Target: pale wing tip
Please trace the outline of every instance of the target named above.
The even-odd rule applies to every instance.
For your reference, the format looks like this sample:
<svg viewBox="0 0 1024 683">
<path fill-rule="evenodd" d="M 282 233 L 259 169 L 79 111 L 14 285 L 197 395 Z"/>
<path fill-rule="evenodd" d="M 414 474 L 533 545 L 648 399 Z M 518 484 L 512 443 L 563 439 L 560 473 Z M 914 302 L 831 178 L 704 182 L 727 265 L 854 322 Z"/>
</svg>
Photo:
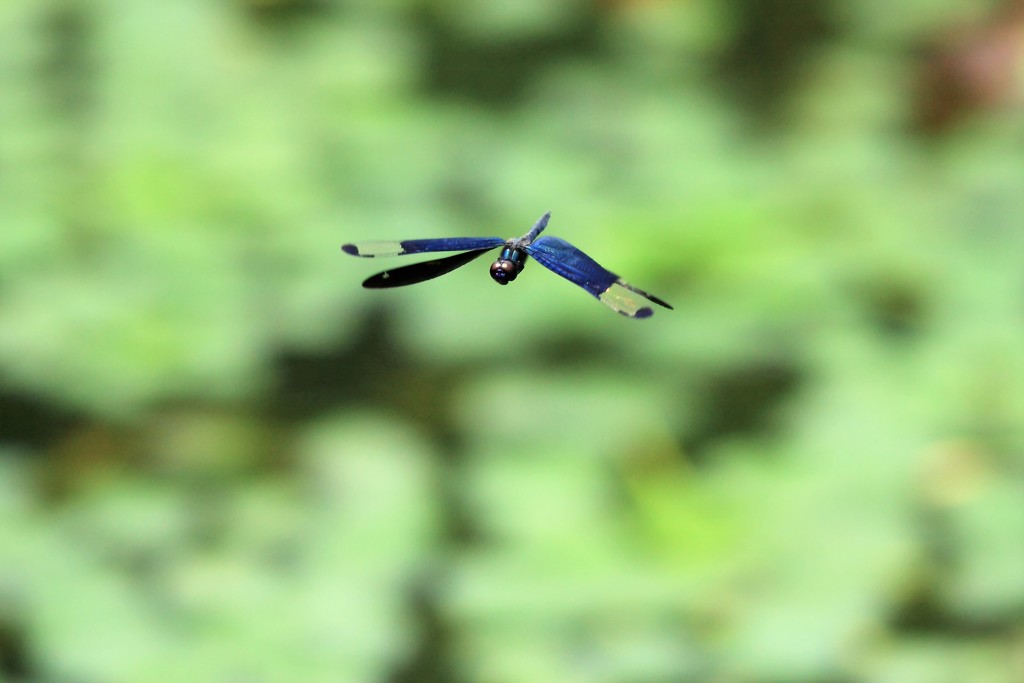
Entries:
<svg viewBox="0 0 1024 683">
<path fill-rule="evenodd" d="M 619 281 L 597 296 L 600 301 L 622 315 L 628 317 L 641 319 L 651 317 L 655 311 L 643 301 L 642 297 L 667 308 L 672 309 L 666 302 L 634 288 L 623 282 Z"/>
</svg>

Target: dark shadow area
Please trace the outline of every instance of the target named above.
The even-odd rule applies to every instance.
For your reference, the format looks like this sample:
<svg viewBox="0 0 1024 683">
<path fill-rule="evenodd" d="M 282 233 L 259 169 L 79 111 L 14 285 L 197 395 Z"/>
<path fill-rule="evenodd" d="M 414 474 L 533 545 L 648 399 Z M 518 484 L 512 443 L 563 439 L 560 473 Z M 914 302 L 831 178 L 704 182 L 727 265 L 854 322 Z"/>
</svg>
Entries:
<svg viewBox="0 0 1024 683">
<path fill-rule="evenodd" d="M 352 323 L 361 333 L 346 346 L 324 349 L 321 353 L 313 354 L 284 351 L 274 360 L 276 381 L 267 406 L 273 417 L 287 421 L 300 422 L 347 405 L 357 404 L 365 407 L 378 406 L 385 407 L 394 403 L 404 381 L 416 371 L 416 366 L 397 347 L 389 318 L 383 309 L 373 309 L 364 320 Z"/>
<path fill-rule="evenodd" d="M 729 14 L 736 16 L 737 25 L 732 41 L 719 57 L 717 70 L 725 85 L 724 89 L 732 95 L 756 127 L 774 126 L 781 123 L 789 96 L 801 89 L 801 68 L 816 62 L 813 52 L 835 40 L 839 32 L 837 22 L 829 15 L 828 4 L 815 0 L 729 0 Z"/>
<path fill-rule="evenodd" d="M 470 365 L 448 366 L 429 366 L 408 357 L 398 345 L 389 315 L 384 309 L 376 308 L 367 313 L 366 320 L 354 322 L 361 334 L 344 347 L 336 347 L 317 354 L 282 353 L 275 362 L 277 381 L 264 411 L 272 420 L 297 425 L 307 424 L 316 417 L 346 408 L 356 408 L 401 416 L 429 436 L 441 455 L 441 468 L 456 470 L 462 465 L 465 447 L 459 432 L 451 419 L 450 399 L 462 378 L 471 377 L 478 368 Z M 480 539 L 475 524 L 459 502 L 452 477 L 441 476 L 440 487 L 447 539 L 455 543 L 470 544 Z"/>
<path fill-rule="evenodd" d="M 69 410 L 60 409 L 53 401 L 10 391 L 0 391 L 0 443 L 25 448 L 31 451 L 45 451 L 88 422 L 83 416 Z"/>
<path fill-rule="evenodd" d="M 870 325 L 889 341 L 895 342 L 911 339 L 920 333 L 926 317 L 926 296 L 908 280 L 904 281 L 897 278 L 880 277 L 861 283 L 854 293 L 855 298 L 860 302 Z"/>
<path fill-rule="evenodd" d="M 797 367 L 783 360 L 755 360 L 746 365 L 734 367 L 710 375 L 703 381 L 696 394 L 703 397 L 702 408 L 691 431 L 682 438 L 683 445 L 691 460 L 699 465 L 707 462 L 707 448 L 720 439 L 737 436 L 768 436 L 778 430 L 777 417 L 782 405 L 799 387 L 803 374 Z"/>
<path fill-rule="evenodd" d="M 989 640 L 1011 631 L 1020 624 L 1024 614 L 978 616 L 974 614 L 969 620 L 951 611 L 942 599 L 947 578 L 955 573 L 964 560 L 962 544 L 956 537 L 956 524 L 945 509 L 929 506 L 918 509 L 917 519 L 924 545 L 923 551 L 929 573 L 919 578 L 915 586 L 903 594 L 902 600 L 895 604 L 888 621 L 893 630 L 911 634 L 949 637 L 952 642 L 967 639 Z"/>
<path fill-rule="evenodd" d="M 7 681 L 17 681 L 23 683 L 28 683 L 33 680 L 37 680 L 33 673 L 27 640 L 24 630 L 12 623 L 0 618 L 0 679 Z"/>
<path fill-rule="evenodd" d="M 406 662 L 399 666 L 390 677 L 386 679 L 389 683 L 459 683 L 465 679 L 459 675 L 452 663 L 452 628 L 441 613 L 433 590 L 422 581 L 413 588 L 409 601 L 418 635 L 416 648 Z"/>
<path fill-rule="evenodd" d="M 93 90 L 96 61 L 91 51 L 96 43 L 90 22 L 95 21 L 86 6 L 78 3 L 58 3 L 53 6 L 44 27 L 47 47 L 40 65 L 40 81 L 47 85 L 47 94 L 56 110 L 64 116 L 77 121 L 87 116 L 94 110 L 95 100 Z"/>
<path fill-rule="evenodd" d="M 501 40 L 483 39 L 476 40 L 457 31 L 429 8 L 418 11 L 418 31 L 426 37 L 423 66 L 425 77 L 424 87 L 429 94 L 464 99 L 489 107 L 506 108 L 520 100 L 526 87 L 537 74 L 550 69 L 557 61 L 578 56 L 588 56 L 592 59 L 600 51 L 599 32 L 599 17 L 594 8 L 563 32 L 523 38 L 508 37 Z"/>
<path fill-rule="evenodd" d="M 327 0 L 278 0 L 269 2 L 261 0 L 237 0 L 243 12 L 254 21 L 267 26 L 285 25 L 327 13 L 331 8 L 331 3 Z"/>
<path fill-rule="evenodd" d="M 532 351 L 523 353 L 531 366 L 563 371 L 568 370 L 589 370 L 604 367 L 620 367 L 626 362 L 620 357 L 621 349 L 612 341 L 582 332 L 563 331 L 541 338 Z M 599 310 L 598 314 L 605 313 Z"/>
</svg>

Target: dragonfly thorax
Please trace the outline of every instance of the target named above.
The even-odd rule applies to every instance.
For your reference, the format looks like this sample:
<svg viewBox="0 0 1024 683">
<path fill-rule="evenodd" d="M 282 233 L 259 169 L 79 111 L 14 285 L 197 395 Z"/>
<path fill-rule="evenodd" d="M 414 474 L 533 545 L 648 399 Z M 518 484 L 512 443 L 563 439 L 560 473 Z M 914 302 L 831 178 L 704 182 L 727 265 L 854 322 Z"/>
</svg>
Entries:
<svg viewBox="0 0 1024 683">
<path fill-rule="evenodd" d="M 490 267 L 490 275 L 498 284 L 505 285 L 514 280 L 522 270 L 528 257 L 525 252 L 517 248 L 506 246 L 502 251 L 499 257 Z"/>
</svg>

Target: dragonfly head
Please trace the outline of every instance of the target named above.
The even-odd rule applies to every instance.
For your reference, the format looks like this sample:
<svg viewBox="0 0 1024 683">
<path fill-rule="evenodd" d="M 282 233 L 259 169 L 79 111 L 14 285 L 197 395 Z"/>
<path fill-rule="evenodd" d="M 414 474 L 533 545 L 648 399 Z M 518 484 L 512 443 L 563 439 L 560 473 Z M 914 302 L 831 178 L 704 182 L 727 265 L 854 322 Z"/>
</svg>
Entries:
<svg viewBox="0 0 1024 683">
<path fill-rule="evenodd" d="M 502 252 L 498 259 L 490 266 L 490 276 L 498 283 L 504 285 L 515 280 L 518 275 L 523 269 L 527 256 L 523 251 L 506 247 Z"/>
<path fill-rule="evenodd" d="M 497 282 L 502 285 L 506 285 L 516 278 L 521 268 L 517 268 L 513 262 L 505 259 L 500 259 L 491 265 L 490 270 L 491 277 Z"/>
</svg>

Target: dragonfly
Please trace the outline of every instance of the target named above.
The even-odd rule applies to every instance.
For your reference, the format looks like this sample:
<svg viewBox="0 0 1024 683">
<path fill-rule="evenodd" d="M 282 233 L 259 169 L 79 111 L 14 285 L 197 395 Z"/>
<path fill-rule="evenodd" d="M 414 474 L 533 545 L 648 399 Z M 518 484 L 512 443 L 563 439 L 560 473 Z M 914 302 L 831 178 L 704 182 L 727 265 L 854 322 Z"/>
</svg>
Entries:
<svg viewBox="0 0 1024 683">
<path fill-rule="evenodd" d="M 474 260 L 486 252 L 498 247 L 502 249 L 497 259 L 490 267 L 490 275 L 498 284 L 506 285 L 515 280 L 531 257 L 546 268 L 577 285 L 616 312 L 627 317 L 640 319 L 650 317 L 654 311 L 646 302 L 651 302 L 668 309 L 674 308 L 663 300 L 629 284 L 614 273 L 604 268 L 582 251 L 560 238 L 540 235 L 547 225 L 551 215 L 547 211 L 523 237 L 506 239 L 495 237 L 465 237 L 365 242 L 341 245 L 342 250 L 349 255 L 370 258 L 439 252 L 457 251 L 461 253 L 384 271 L 370 277 L 362 283 L 362 287 L 373 289 L 399 287 L 423 282 L 448 273 Z"/>
</svg>

